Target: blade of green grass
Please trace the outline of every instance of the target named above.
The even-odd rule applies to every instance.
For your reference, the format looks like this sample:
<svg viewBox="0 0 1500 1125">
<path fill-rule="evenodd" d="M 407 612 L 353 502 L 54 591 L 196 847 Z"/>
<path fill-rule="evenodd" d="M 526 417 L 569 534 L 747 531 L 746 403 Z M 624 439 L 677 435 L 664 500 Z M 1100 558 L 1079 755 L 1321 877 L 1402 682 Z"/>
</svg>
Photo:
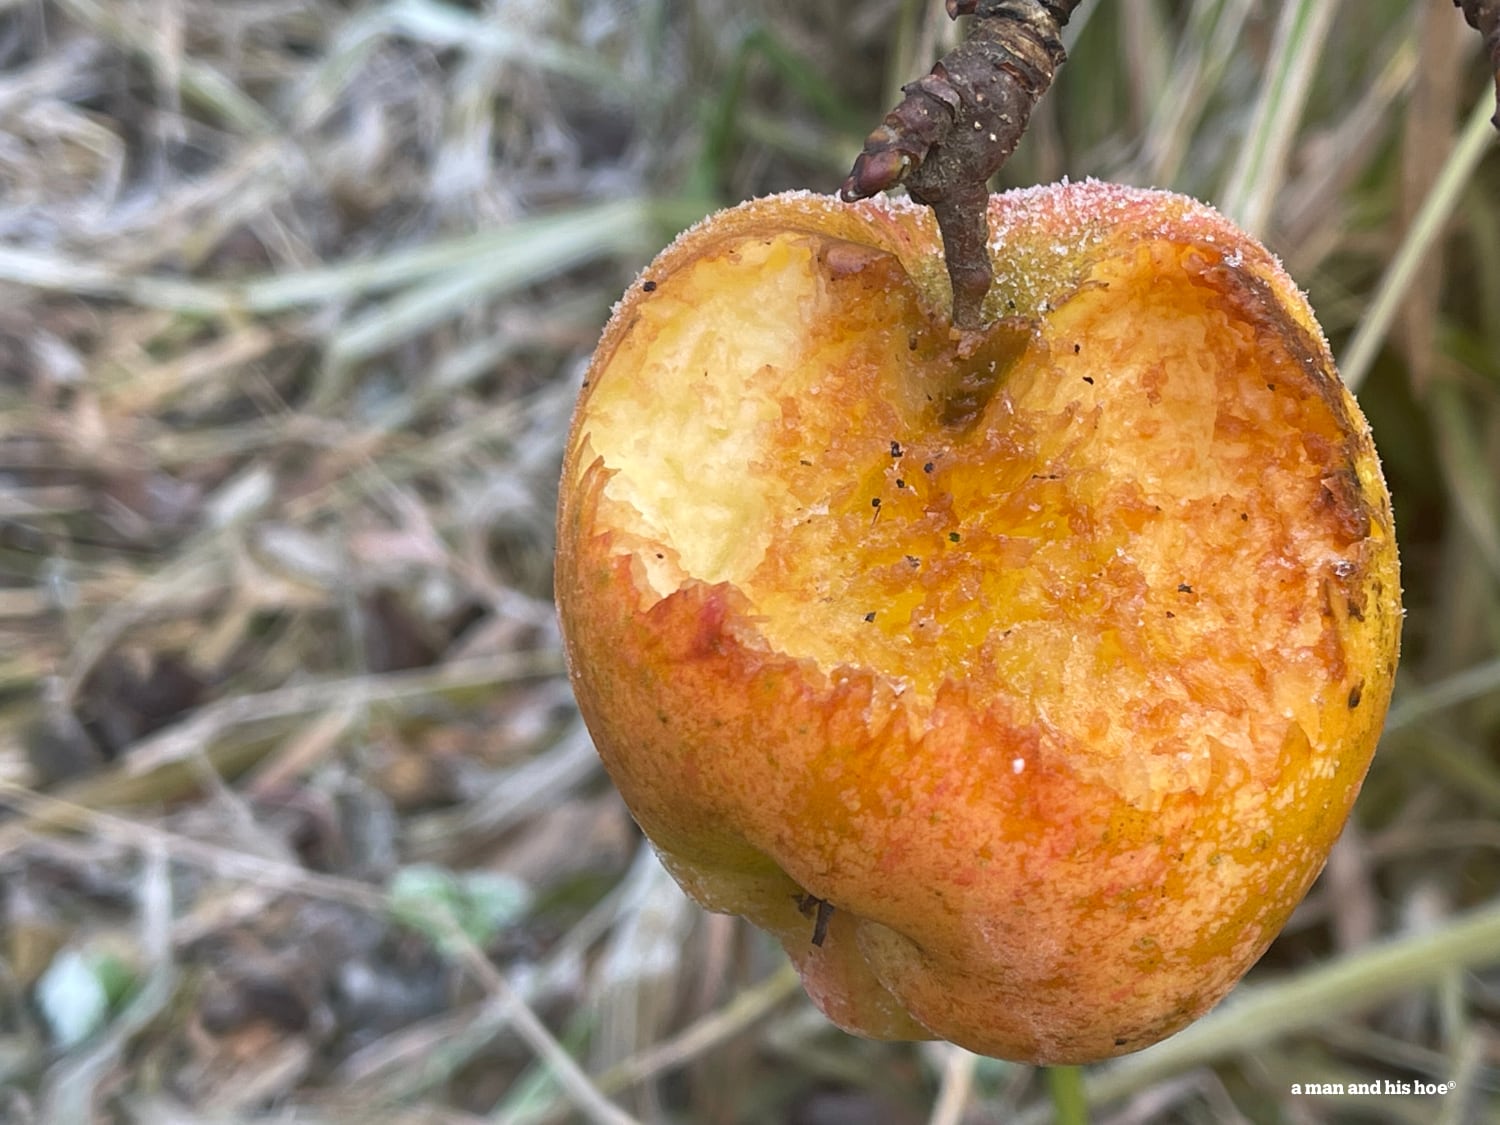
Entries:
<svg viewBox="0 0 1500 1125">
<path fill-rule="evenodd" d="M 1404 693 L 1391 709 L 1387 718 L 1385 729 L 1391 731 L 1400 730 L 1441 711 L 1500 690 L 1500 656 L 1426 687 Z"/>
<path fill-rule="evenodd" d="M 459 265 L 411 286 L 386 301 L 348 320 L 331 338 L 314 402 L 329 402 L 338 393 L 349 370 L 354 364 L 478 303 L 535 283 L 594 258 L 646 253 L 657 233 L 656 213 L 648 200 L 628 199 L 570 212 L 545 223 L 513 228 L 484 254 L 471 256 Z"/>
<path fill-rule="evenodd" d="M 1500 522 L 1497 518 L 1497 498 L 1489 462 L 1483 447 L 1481 435 L 1475 432 L 1474 411 L 1457 386 L 1446 381 L 1433 387 L 1429 395 L 1432 424 L 1437 440 L 1438 457 L 1456 512 L 1494 579 L 1500 579 Z"/>
<path fill-rule="evenodd" d="M 138 276 L 44 251 L 0 245 L 0 280 L 37 289 L 116 299 L 184 314 L 273 313 L 362 297 L 385 290 L 454 286 L 492 295 L 537 280 L 590 259 L 630 251 L 641 252 L 660 237 L 663 226 L 673 229 L 703 214 L 703 207 L 627 198 L 527 220 L 506 227 L 354 261 L 234 284 Z M 346 326 L 344 346 L 358 350 L 364 341 L 381 335 L 371 316 Z M 425 297 L 417 309 L 403 313 L 418 323 L 430 323 L 421 312 L 432 298 Z M 455 298 L 450 294 L 439 308 L 449 308 Z"/>
<path fill-rule="evenodd" d="M 1146 183 L 1176 184 L 1194 135 L 1209 104 L 1209 94 L 1218 86 L 1240 44 L 1240 34 L 1251 7 L 1251 0 L 1199 0 L 1193 6 L 1172 67 L 1170 95 L 1158 99 L 1142 145 Z"/>
<path fill-rule="evenodd" d="M 1494 142 L 1494 129 L 1489 120 L 1493 109 L 1494 94 L 1486 89 L 1479 97 L 1456 144 L 1444 164 L 1443 169 L 1386 270 L 1368 308 L 1338 365 L 1346 384 L 1353 390 L 1363 382 L 1383 343 L 1404 297 L 1426 252 L 1444 228 L 1479 163 Z"/>
<path fill-rule="evenodd" d="M 1320 64 L 1327 35 L 1340 6 L 1338 0 L 1296 0 L 1283 8 L 1271 52 L 1272 70 L 1264 77 L 1259 99 L 1237 161 L 1220 195 L 1220 206 L 1226 215 L 1256 236 L 1264 235 L 1276 198 L 1285 179 L 1288 155 L 1303 115 L 1314 76 Z"/>
</svg>

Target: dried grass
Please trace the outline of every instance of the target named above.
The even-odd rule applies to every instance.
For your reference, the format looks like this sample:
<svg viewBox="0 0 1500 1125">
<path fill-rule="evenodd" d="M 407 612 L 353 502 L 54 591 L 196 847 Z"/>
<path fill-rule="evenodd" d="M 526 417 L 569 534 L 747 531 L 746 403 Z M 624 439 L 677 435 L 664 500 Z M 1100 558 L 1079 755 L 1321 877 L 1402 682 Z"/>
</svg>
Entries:
<svg viewBox="0 0 1500 1125">
<path fill-rule="evenodd" d="M 747 929 L 690 909 L 654 864 L 602 777 L 566 690 L 549 596 L 554 476 L 576 380 L 610 304 L 653 250 L 709 207 L 780 187 L 832 188 L 896 89 L 953 39 L 940 5 L 915 1 L 576 0 L 374 0 L 0 0 L 0 806 L 0 1119 L 19 1122 L 470 1121 L 975 1122 L 1044 1117 L 1046 1092 L 1025 1069 L 935 1048 L 862 1043 L 834 1033 L 803 1002 L 778 954 Z M 1465 1121 L 1500 1116 L 1500 836 L 1500 496 L 1500 162 L 1493 139 L 1462 121 L 1485 85 L 1471 41 L 1446 4 L 1092 0 L 1069 31 L 1073 59 L 1004 177 L 1009 184 L 1086 174 L 1179 187 L 1222 203 L 1261 229 L 1305 284 L 1360 387 L 1395 489 L 1408 587 L 1407 663 L 1387 738 L 1337 861 L 1234 1003 L 1160 1049 L 1089 1074 L 1089 1098 L 1123 1120 Z M 1419 1079 L 1455 1083 L 1446 1100 L 1291 1098 L 1291 1082 Z M 419 863 L 453 873 L 425 928 L 393 912 L 392 887 Z M 97 1015 L 77 1042 L 58 1042 L 61 1009 Z M 479 873 L 509 873 L 520 897 L 503 908 Z"/>
</svg>

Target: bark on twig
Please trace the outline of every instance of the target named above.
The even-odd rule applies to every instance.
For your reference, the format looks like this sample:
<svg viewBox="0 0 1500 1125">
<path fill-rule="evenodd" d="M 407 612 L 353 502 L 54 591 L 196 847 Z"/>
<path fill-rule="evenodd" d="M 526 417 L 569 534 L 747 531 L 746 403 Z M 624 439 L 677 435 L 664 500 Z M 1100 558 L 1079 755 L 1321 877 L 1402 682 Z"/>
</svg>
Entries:
<svg viewBox="0 0 1500 1125">
<path fill-rule="evenodd" d="M 1460 7 L 1468 23 L 1481 34 L 1495 82 L 1497 109 L 1492 121 L 1500 130 L 1500 0 L 1454 0 L 1455 6 Z"/>
<path fill-rule="evenodd" d="M 994 276 L 988 252 L 988 179 L 1003 165 L 1023 135 L 1030 114 L 1065 59 L 1060 32 L 1081 0 L 946 0 L 949 17 L 975 16 L 967 38 L 923 77 L 903 88 L 906 96 L 868 138 L 840 192 L 845 201 L 865 198 L 904 181 L 912 198 L 933 208 L 944 243 L 946 263 L 953 290 L 953 324 L 968 331 L 982 327 L 981 308 Z"/>
</svg>

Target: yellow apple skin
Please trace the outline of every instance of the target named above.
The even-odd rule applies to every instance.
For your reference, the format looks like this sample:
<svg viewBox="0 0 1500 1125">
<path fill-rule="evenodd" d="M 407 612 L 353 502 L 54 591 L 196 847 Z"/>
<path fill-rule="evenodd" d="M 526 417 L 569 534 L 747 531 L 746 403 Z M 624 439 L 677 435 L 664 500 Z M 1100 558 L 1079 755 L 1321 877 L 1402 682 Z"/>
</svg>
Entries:
<svg viewBox="0 0 1500 1125">
<path fill-rule="evenodd" d="M 576 411 L 562 474 L 556 592 L 574 689 L 605 766 L 670 872 L 707 909 L 740 914 L 781 939 L 814 1002 L 841 1028 L 875 1038 L 943 1038 L 982 1054 L 1043 1064 L 1081 1063 L 1137 1050 L 1174 1033 L 1214 1005 L 1264 951 L 1319 872 L 1361 785 L 1387 711 L 1402 615 L 1390 503 L 1364 419 L 1341 383 L 1307 302 L 1265 249 L 1210 209 L 1179 196 L 1089 182 L 996 195 L 989 206 L 997 281 L 987 301 L 988 337 L 957 337 L 943 316 L 949 297 L 935 229 L 925 209 L 889 200 L 847 204 L 803 193 L 764 199 L 714 216 L 678 239 L 632 285 L 603 334 Z"/>
</svg>

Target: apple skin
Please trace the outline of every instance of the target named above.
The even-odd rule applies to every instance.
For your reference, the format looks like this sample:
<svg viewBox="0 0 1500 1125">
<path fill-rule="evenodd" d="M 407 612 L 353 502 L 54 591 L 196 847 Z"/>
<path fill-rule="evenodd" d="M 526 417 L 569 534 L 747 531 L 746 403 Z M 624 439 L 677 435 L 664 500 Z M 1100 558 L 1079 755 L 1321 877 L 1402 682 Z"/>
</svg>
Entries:
<svg viewBox="0 0 1500 1125">
<path fill-rule="evenodd" d="M 575 695 L 607 770 L 670 873 L 705 908 L 744 916 L 782 940 L 815 1004 L 840 1028 L 873 1038 L 943 1038 L 982 1054 L 1040 1064 L 1084 1063 L 1137 1050 L 1176 1032 L 1213 1006 L 1263 953 L 1320 871 L 1361 786 L 1387 710 L 1400 643 L 1399 575 L 1390 504 L 1365 421 L 1341 382 L 1307 302 L 1268 251 L 1209 208 L 1175 195 L 1089 182 L 1006 193 L 989 203 L 996 282 L 987 300 L 988 333 L 960 337 L 947 323 L 948 285 L 930 213 L 901 201 L 840 202 L 802 192 L 764 199 L 712 216 L 662 252 L 618 304 L 589 369 L 568 440 L 560 494 L 555 590 Z"/>
</svg>

